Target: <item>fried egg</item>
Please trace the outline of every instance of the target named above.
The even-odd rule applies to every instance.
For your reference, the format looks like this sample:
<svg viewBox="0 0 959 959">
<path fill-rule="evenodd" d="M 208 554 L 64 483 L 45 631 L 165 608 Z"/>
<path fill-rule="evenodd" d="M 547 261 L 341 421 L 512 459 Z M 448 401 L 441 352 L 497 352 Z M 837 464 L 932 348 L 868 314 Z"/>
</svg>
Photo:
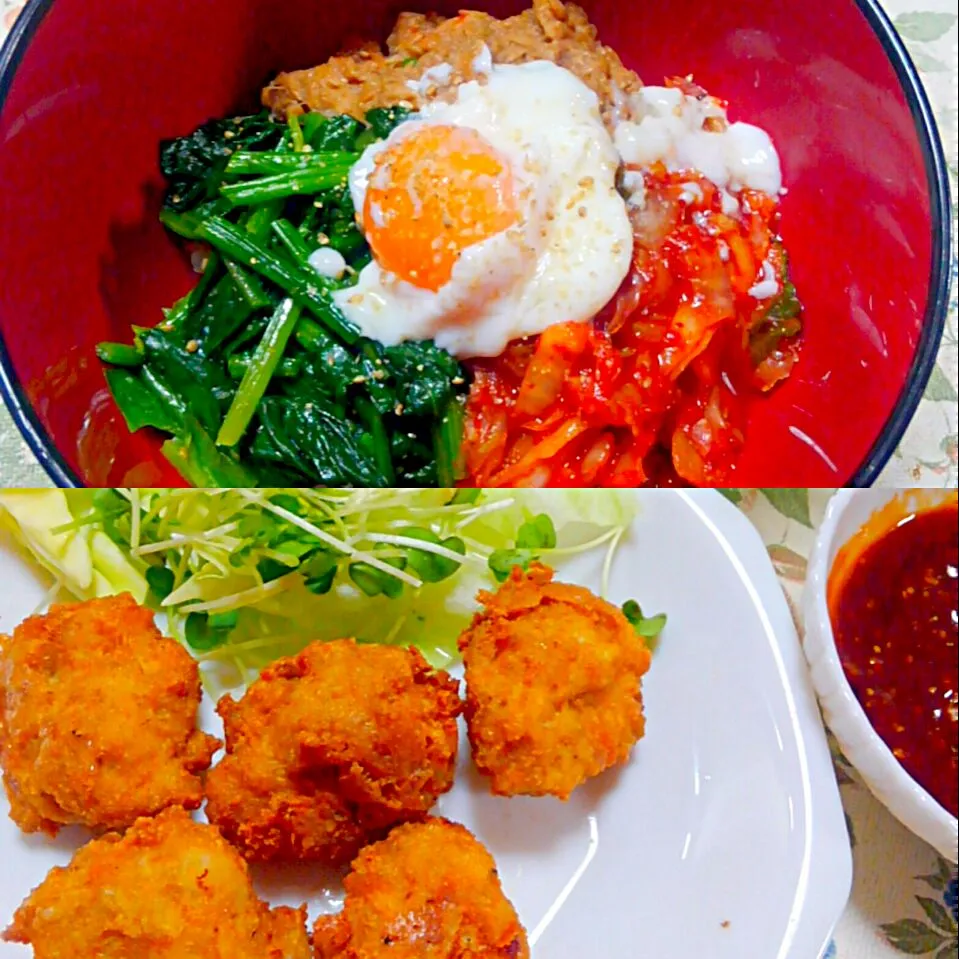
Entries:
<svg viewBox="0 0 959 959">
<path fill-rule="evenodd" d="M 568 70 L 543 61 L 518 65 L 483 65 L 482 76 L 428 102 L 416 117 L 403 123 L 384 141 L 368 148 L 350 173 L 349 183 L 360 226 L 370 245 L 374 260 L 359 273 L 357 285 L 334 294 L 342 311 L 367 336 L 389 345 L 412 339 L 431 339 L 457 357 L 498 356 L 510 340 L 542 332 L 552 324 L 590 319 L 613 297 L 629 269 L 633 240 L 625 201 L 615 188 L 620 157 L 602 121 L 597 96 Z M 443 79 L 434 66 L 435 82 Z"/>
</svg>

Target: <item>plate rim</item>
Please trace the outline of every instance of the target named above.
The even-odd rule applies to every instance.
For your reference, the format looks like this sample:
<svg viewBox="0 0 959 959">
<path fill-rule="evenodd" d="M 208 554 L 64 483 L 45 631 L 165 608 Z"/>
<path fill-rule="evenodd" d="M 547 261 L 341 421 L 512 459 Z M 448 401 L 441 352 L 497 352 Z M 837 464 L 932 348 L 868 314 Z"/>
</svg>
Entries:
<svg viewBox="0 0 959 959">
<path fill-rule="evenodd" d="M 777 956 L 768 959 L 806 959 L 823 956 L 849 901 L 853 879 L 853 858 L 845 811 L 828 744 L 827 733 L 800 638 L 798 625 L 758 530 L 738 508 L 717 490 L 692 489 L 675 491 L 705 520 L 711 520 L 713 536 L 729 545 L 747 577 L 744 584 L 753 586 L 772 630 L 766 635 L 774 644 L 781 677 L 795 713 L 793 727 L 806 764 L 803 781 L 807 791 L 806 857 L 803 889 L 798 891 L 789 925 Z"/>
</svg>

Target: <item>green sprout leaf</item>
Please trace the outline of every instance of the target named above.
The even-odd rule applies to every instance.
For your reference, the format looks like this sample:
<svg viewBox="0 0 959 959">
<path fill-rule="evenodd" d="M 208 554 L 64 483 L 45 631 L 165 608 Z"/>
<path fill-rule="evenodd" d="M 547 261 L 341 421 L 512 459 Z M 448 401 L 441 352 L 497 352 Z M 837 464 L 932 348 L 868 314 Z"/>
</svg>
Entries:
<svg viewBox="0 0 959 959">
<path fill-rule="evenodd" d="M 402 581 L 364 562 L 356 562 L 349 565 L 349 575 L 354 584 L 366 595 L 372 597 L 381 594 L 391 599 L 396 599 L 402 594 L 404 585 Z M 399 569 L 404 569 L 408 563 L 404 557 L 394 557 L 383 560 L 389 565 Z"/>
<path fill-rule="evenodd" d="M 215 630 L 230 630 L 237 626 L 239 619 L 239 614 L 238 610 L 224 611 L 226 612 L 212 613 L 208 614 L 207 624 L 210 629 Z"/>
<path fill-rule="evenodd" d="M 307 589 L 314 595 L 324 595 L 330 591 L 336 577 L 337 569 L 334 564 L 330 569 L 325 572 L 308 576 L 304 581 Z"/>
<path fill-rule="evenodd" d="M 146 570 L 145 577 L 152 592 L 157 599 L 162 602 L 173 590 L 175 583 L 175 576 L 172 570 L 166 567 L 155 566 L 151 566 Z"/>
<path fill-rule="evenodd" d="M 454 574 L 462 564 L 450 558 L 429 551 L 410 548 L 407 554 L 408 568 L 425 583 L 438 583 Z M 453 536 L 442 539 L 430 529 L 415 527 L 408 527 L 400 531 L 403 536 L 439 546 L 463 556 L 467 553 L 465 543 L 459 537 Z"/>
<path fill-rule="evenodd" d="M 557 536 L 554 523 L 547 514 L 541 513 L 526 521 L 519 527 L 516 537 L 516 549 L 498 549 L 493 551 L 488 560 L 488 567 L 498 582 L 504 582 L 516 566 L 526 571 L 532 563 L 540 558 L 540 551 L 554 549 L 557 544 Z"/>
<path fill-rule="evenodd" d="M 220 628 L 215 625 L 215 621 L 211 622 L 212 618 L 205 613 L 189 613 L 184 624 L 186 643 L 194 650 L 201 652 L 207 652 L 220 646 L 226 642 L 231 626 Z M 227 614 L 219 614 L 221 618 Z M 237 622 L 234 618 L 233 625 Z"/>
<path fill-rule="evenodd" d="M 524 570 L 528 569 L 530 564 L 537 558 L 533 552 L 527 549 L 499 549 L 493 551 L 488 560 L 488 566 L 495 579 L 501 583 L 507 579 L 515 566 Z"/>
<path fill-rule="evenodd" d="M 557 541 L 556 531 L 552 520 L 547 514 L 543 513 L 522 524 L 517 534 L 516 545 L 518 549 L 534 550 L 539 549 L 552 549 L 556 547 Z"/>
<path fill-rule="evenodd" d="M 623 613 L 639 635 L 646 639 L 654 639 L 658 638 L 667 622 L 667 614 L 659 614 L 649 617 L 645 616 L 638 602 L 634 600 L 628 600 L 622 606 Z"/>
</svg>

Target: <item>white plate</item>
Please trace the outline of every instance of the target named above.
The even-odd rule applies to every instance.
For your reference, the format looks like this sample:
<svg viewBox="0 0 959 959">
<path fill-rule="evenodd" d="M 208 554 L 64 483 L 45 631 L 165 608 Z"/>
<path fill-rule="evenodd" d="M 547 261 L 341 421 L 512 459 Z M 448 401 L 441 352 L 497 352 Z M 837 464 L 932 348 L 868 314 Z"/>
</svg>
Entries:
<svg viewBox="0 0 959 959">
<path fill-rule="evenodd" d="M 761 541 L 746 519 L 716 492 L 642 491 L 643 512 L 614 564 L 610 597 L 618 601 L 635 596 L 648 611 L 668 611 L 669 622 L 644 685 L 648 733 L 625 768 L 606 774 L 576 792 L 568 804 L 549 799 L 497 799 L 488 795 L 465 755 L 455 789 L 440 805 L 440 812 L 471 827 L 496 856 L 505 887 L 535 943 L 534 959 L 812 959 L 820 955 L 847 899 L 851 880 L 851 858 L 843 813 L 824 735 L 792 620 Z M 0 799 L 0 923 L 5 923 L 21 900 L 53 864 L 67 863 L 76 838 L 23 837 L 6 816 L 5 800 Z M 41 600 L 45 587 L 12 551 L 0 544 L 0 630 L 7 632 Z M 275 901 L 294 901 L 297 895 L 313 893 L 312 906 L 319 907 L 325 881 L 309 870 L 299 870 L 283 889 L 275 873 L 263 880 Z M 590 557 L 562 570 L 565 577 L 598 588 L 600 557 Z M 0 943 L 0 959 L 26 959 L 27 949 Z"/>
</svg>

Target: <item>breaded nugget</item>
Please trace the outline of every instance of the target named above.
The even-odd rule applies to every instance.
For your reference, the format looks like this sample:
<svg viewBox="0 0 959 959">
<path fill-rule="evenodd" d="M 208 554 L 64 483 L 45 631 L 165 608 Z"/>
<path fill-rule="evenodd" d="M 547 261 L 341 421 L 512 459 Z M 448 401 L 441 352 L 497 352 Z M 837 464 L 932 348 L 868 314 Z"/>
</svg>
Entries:
<svg viewBox="0 0 959 959">
<path fill-rule="evenodd" d="M 140 817 L 173 805 L 196 809 L 203 797 L 199 773 L 208 767 L 219 742 L 196 729 L 197 711 L 201 695 L 197 664 L 177 641 L 162 637 L 153 622 L 153 614 L 127 595 L 54 606 L 45 615 L 28 618 L 8 637 L 0 637 L 0 764 L 13 818 L 23 831 L 56 833 L 62 825 L 81 824 L 96 829 L 122 829 Z"/>
<path fill-rule="evenodd" d="M 624 761 L 645 730 L 639 681 L 650 665 L 650 652 L 619 609 L 580 586 L 552 582 L 552 570 L 535 563 L 527 573 L 516 567 L 497 593 L 480 593 L 478 599 L 484 606 L 458 641 L 464 658 L 467 699 L 465 712 L 475 765 L 490 778 L 492 791 L 501 795 L 555 795 L 564 799 L 581 783 L 611 766 Z"/>
<path fill-rule="evenodd" d="M 504 895 L 493 858 L 483 845 L 463 826 L 436 818 L 395 828 L 385 840 L 361 851 L 345 880 L 346 900 L 341 914 L 321 917 L 313 928 L 316 959 L 468 959 L 529 959 L 529 949 L 525 932 L 510 901 Z"/>
<path fill-rule="evenodd" d="M 391 825 L 424 816 L 440 795 L 452 787 L 457 750 L 457 717 L 462 709 L 457 683 L 445 673 L 432 670 L 416 650 L 339 641 L 313 643 L 295 657 L 280 660 L 264 670 L 239 702 L 225 696 L 217 706 L 225 726 L 227 756 L 207 777 L 208 815 L 251 861 L 316 861 L 335 864 L 347 863 L 365 843 L 380 837 Z"/>
<path fill-rule="evenodd" d="M 32 945 L 36 959 L 310 959 L 304 909 L 271 909 L 254 894 L 246 863 L 214 827 L 193 822 L 184 810 L 172 807 L 153 819 L 138 819 L 125 835 L 109 834 L 80 849 L 66 868 L 54 868 L 16 913 L 12 925 L 3 934 L 4 940 Z"/>
</svg>

